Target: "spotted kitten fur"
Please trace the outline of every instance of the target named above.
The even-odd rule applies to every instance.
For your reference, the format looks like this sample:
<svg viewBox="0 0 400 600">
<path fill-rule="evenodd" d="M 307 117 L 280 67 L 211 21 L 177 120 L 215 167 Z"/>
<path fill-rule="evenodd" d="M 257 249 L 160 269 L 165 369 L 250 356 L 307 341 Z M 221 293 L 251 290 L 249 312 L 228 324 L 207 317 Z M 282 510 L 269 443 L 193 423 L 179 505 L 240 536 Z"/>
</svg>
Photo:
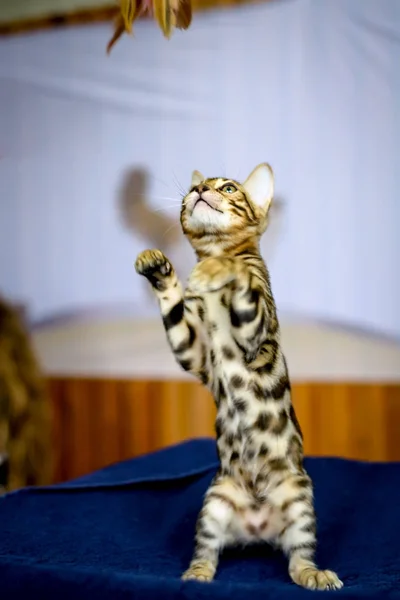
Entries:
<svg viewBox="0 0 400 600">
<path fill-rule="evenodd" d="M 216 430 L 220 467 L 207 492 L 197 523 L 194 556 L 182 579 L 212 580 L 216 571 L 220 552 L 225 546 L 258 542 L 269 542 L 281 548 L 289 559 L 289 575 L 295 583 L 310 589 L 340 589 L 343 584 L 334 572 L 320 570 L 315 566 L 316 530 L 312 483 L 303 466 L 302 433 L 292 405 L 288 371 L 280 343 L 279 325 L 268 272 L 259 250 L 259 240 L 267 225 L 268 212 L 273 196 L 273 174 L 269 164 L 260 164 L 243 184 L 222 178 L 205 178 L 196 170 L 193 174 L 191 187 L 182 204 L 181 224 L 197 255 L 198 261 L 189 278 L 185 292 L 171 264 L 160 250 L 146 250 L 138 256 L 135 270 L 149 280 L 158 299 L 164 325 L 170 345 L 179 364 L 202 381 L 212 391 L 217 409 Z"/>
</svg>

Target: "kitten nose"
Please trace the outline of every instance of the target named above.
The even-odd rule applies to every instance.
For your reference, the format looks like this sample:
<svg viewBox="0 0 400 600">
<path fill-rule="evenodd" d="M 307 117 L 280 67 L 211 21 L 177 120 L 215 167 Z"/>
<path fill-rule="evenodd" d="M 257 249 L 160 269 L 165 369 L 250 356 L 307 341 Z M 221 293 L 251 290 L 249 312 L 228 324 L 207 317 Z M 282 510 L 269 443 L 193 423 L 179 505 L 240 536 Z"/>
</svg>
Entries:
<svg viewBox="0 0 400 600">
<path fill-rule="evenodd" d="M 199 194 L 203 194 L 202 193 L 209 190 L 211 188 L 205 184 L 199 184 L 196 188 L 196 190 Z"/>
</svg>

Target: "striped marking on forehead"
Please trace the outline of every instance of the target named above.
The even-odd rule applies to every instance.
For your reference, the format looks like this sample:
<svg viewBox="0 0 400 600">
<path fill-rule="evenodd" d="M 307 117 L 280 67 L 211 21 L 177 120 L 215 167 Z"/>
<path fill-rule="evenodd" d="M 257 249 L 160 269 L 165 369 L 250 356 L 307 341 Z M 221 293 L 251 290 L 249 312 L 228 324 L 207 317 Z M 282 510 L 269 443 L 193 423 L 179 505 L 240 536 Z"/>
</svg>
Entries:
<svg viewBox="0 0 400 600">
<path fill-rule="evenodd" d="M 205 181 L 216 189 L 219 189 L 228 183 L 231 183 L 235 185 L 240 189 L 242 185 L 238 182 L 232 179 L 222 178 L 209 178 Z"/>
</svg>

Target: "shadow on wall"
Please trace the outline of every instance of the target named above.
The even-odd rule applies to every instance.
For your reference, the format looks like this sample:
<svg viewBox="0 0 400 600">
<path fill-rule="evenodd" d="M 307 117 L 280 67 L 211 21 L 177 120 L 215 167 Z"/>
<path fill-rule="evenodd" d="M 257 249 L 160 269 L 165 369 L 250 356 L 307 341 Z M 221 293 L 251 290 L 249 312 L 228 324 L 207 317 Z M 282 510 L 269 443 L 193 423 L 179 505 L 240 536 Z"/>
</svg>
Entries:
<svg viewBox="0 0 400 600">
<path fill-rule="evenodd" d="M 152 209 L 148 202 L 149 198 L 148 186 L 149 174 L 145 168 L 133 168 L 124 175 L 119 196 L 119 210 L 123 226 L 135 235 L 139 235 L 147 239 L 153 247 L 160 248 L 168 248 L 179 242 L 181 235 L 179 224 L 175 219 L 160 211 Z"/>
<path fill-rule="evenodd" d="M 180 249 L 185 241 L 180 227 L 179 218 L 169 215 L 162 209 L 153 209 L 150 204 L 149 182 L 150 175 L 144 167 L 136 167 L 127 171 L 123 177 L 118 199 L 118 209 L 123 227 L 129 231 L 133 237 L 137 237 L 147 240 L 144 247 L 157 248 L 163 251 L 177 268 L 176 255 L 181 255 Z M 142 283 L 147 296 L 153 300 L 154 296 L 150 287 Z M 175 202 L 179 207 L 179 197 Z"/>
<path fill-rule="evenodd" d="M 269 220 L 268 227 L 261 240 L 261 253 L 268 266 L 272 258 L 274 251 L 277 247 L 282 230 L 284 213 L 285 213 L 285 203 L 283 199 L 279 197 L 274 197 L 269 213 Z"/>
</svg>

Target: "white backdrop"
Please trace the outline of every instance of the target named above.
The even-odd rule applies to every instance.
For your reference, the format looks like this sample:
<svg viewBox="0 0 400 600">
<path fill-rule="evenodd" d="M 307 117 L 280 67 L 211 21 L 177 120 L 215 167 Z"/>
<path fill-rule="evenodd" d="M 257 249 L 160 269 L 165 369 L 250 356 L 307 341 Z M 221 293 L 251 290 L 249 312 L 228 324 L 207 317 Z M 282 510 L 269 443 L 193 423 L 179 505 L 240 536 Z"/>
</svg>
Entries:
<svg viewBox="0 0 400 600">
<path fill-rule="evenodd" d="M 400 0 L 288 0 L 196 15 L 190 31 L 176 34 L 168 43 L 153 23 L 143 22 L 136 27 L 135 39 L 124 38 L 108 58 L 104 55 L 111 28 L 105 25 L 48 32 L 0 40 L 0 290 L 16 299 L 28 302 L 35 319 L 60 311 L 123 304 L 148 307 L 147 290 L 133 271 L 134 257 L 149 241 L 133 237 L 121 227 L 118 214 L 118 192 L 125 169 L 142 166 L 150 170 L 153 207 L 172 205 L 159 197 L 179 197 L 175 179 L 186 186 L 195 167 L 207 174 L 244 178 L 258 162 L 269 160 L 276 171 L 277 192 L 286 203 L 278 238 L 271 254 L 265 245 L 279 311 L 341 321 L 356 326 L 369 327 L 400 337 L 400 240 L 398 233 L 400 218 Z M 183 241 L 173 253 L 179 269 L 185 273 L 194 260 Z"/>
</svg>

